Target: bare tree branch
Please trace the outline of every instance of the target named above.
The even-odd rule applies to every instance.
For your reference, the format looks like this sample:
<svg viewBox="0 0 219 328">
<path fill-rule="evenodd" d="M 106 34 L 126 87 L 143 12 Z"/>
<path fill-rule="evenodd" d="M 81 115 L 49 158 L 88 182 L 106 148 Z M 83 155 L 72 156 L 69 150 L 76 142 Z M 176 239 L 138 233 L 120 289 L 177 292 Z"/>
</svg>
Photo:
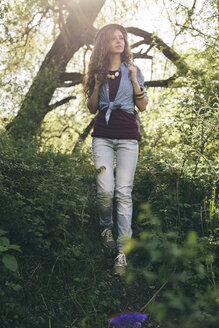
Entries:
<svg viewBox="0 0 219 328">
<path fill-rule="evenodd" d="M 72 99 L 76 99 L 76 96 L 69 96 L 71 97 L 67 97 L 63 99 L 62 100 L 55 103 L 49 106 L 49 111 L 50 111 L 68 102 Z"/>
<path fill-rule="evenodd" d="M 149 88 L 150 87 L 167 87 L 176 79 L 178 75 L 176 74 L 174 74 L 174 75 L 170 77 L 167 79 L 161 80 L 157 80 L 145 81 L 144 84 L 146 86 Z"/>
<path fill-rule="evenodd" d="M 132 49 L 144 44 L 146 43 L 144 42 L 146 41 L 143 40 L 139 41 L 135 43 L 130 46 L 131 48 Z"/>
<path fill-rule="evenodd" d="M 153 57 L 154 56 L 147 55 L 147 52 L 143 53 L 141 53 L 141 51 L 137 53 L 133 53 L 133 57 L 134 59 L 139 58 L 148 59 L 152 59 Z"/>
<path fill-rule="evenodd" d="M 58 86 L 60 87 L 71 87 L 81 83 L 84 75 L 79 73 L 64 73 L 62 78 L 63 82 L 63 83 Z M 144 84 L 145 86 L 150 87 L 167 87 L 176 79 L 178 75 L 176 74 L 175 74 L 167 79 L 161 80 L 157 80 L 145 81 Z M 80 74 L 80 76 L 76 76 L 76 74 Z M 68 81 L 72 81 L 68 83 L 65 82 Z"/>
<path fill-rule="evenodd" d="M 126 27 L 127 31 L 132 34 L 139 36 L 143 38 L 146 44 L 153 46 L 162 52 L 170 61 L 174 63 L 174 64 L 179 70 L 183 70 L 185 72 L 189 71 L 188 70 L 188 66 L 178 53 L 176 52 L 163 41 L 154 34 L 148 32 L 138 28 L 132 27 Z"/>
<path fill-rule="evenodd" d="M 76 152 L 80 149 L 82 143 L 85 141 L 89 134 L 92 129 L 93 126 L 96 119 L 96 115 L 90 122 L 81 134 L 80 133 L 77 141 L 78 142 L 76 142 L 74 147 L 72 151 L 72 154 Z"/>
<path fill-rule="evenodd" d="M 179 32 L 176 35 L 176 37 L 181 34 L 184 30 L 188 28 L 191 21 L 191 18 L 194 13 L 195 8 L 197 0 L 194 0 L 193 3 L 192 8 L 190 9 L 186 8 L 187 10 L 188 15 L 187 16 L 184 23 L 181 28 Z M 178 25 L 177 22 L 176 25 Z"/>
<path fill-rule="evenodd" d="M 60 85 L 57 87 L 67 87 L 74 86 L 82 82 L 83 80 L 84 74 L 79 73 L 75 72 L 65 72 L 60 75 Z M 66 83 L 66 82 L 70 82 L 71 83 Z"/>
<path fill-rule="evenodd" d="M 54 138 L 59 138 L 60 139 L 62 137 L 63 133 L 69 129 L 71 128 L 69 127 L 71 126 L 68 125 L 64 126 L 62 130 L 61 130 L 59 134 L 55 135 L 47 136 L 49 137 L 44 137 L 45 141 L 47 141 Z"/>
</svg>

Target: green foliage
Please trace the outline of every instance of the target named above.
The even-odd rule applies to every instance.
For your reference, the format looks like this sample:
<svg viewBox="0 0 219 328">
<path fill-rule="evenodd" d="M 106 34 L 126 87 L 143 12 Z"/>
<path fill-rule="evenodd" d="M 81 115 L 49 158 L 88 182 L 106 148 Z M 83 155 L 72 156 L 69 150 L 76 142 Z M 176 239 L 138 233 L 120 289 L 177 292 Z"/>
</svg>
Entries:
<svg viewBox="0 0 219 328">
<path fill-rule="evenodd" d="M 10 238 L 24 250 L 24 255 L 19 256 L 19 275 L 15 275 L 7 282 L 7 272 L 2 268 L 1 282 L 3 293 L 1 311 L 1 316 L 5 327 L 23 320 L 25 327 L 29 327 L 31 320 L 31 315 L 27 315 L 23 301 L 19 302 L 23 297 L 33 298 L 33 289 L 36 289 L 34 298 L 39 301 L 43 292 L 40 284 L 46 290 L 51 282 L 56 262 L 59 271 L 63 266 L 68 273 L 67 267 L 76 269 L 74 259 L 80 257 L 82 248 L 81 241 L 81 232 L 89 217 L 85 210 L 87 203 L 87 189 L 82 186 L 83 179 L 81 173 L 84 169 L 80 169 L 80 159 L 72 158 L 59 154 L 54 155 L 48 151 L 47 153 L 40 153 L 35 144 L 25 147 L 25 142 L 15 146 L 6 138 L 1 136 L 0 152 L 1 156 L 0 163 L 1 170 L 0 181 L 0 209 L 1 225 L 4 230 L 8 231 Z M 11 245 L 1 229 L 1 243 L 2 261 L 5 266 L 16 273 L 17 263 L 12 254 L 7 253 L 12 250 L 19 250 L 19 246 Z M 14 297 L 17 286 L 23 286 L 20 294 Z M 63 284 L 61 275 L 58 279 L 58 285 Z M 16 319 L 12 312 L 18 313 Z M 54 294 L 53 286 L 49 291 Z M 36 276 L 40 271 L 40 279 Z M 41 267 L 48 269 L 42 270 L 41 276 Z M 34 307 L 30 312 L 35 311 Z"/>
<path fill-rule="evenodd" d="M 9 254 L 8 252 L 11 250 L 21 251 L 19 246 L 11 244 L 10 243 L 9 239 L 6 237 L 5 238 L 6 231 L 0 229 L 0 255 L 2 262 L 6 268 L 14 272 L 18 271 L 17 270 L 18 264 L 17 266 L 17 261 L 14 255 Z"/>
<path fill-rule="evenodd" d="M 183 234 L 191 230 L 196 231 L 199 236 L 207 236 L 211 235 L 216 236 L 218 224 L 218 211 L 216 203 L 216 189 L 214 176 L 209 175 L 206 165 L 202 174 L 198 177 L 190 177 L 190 170 L 185 167 L 180 170 L 178 167 L 177 159 L 173 157 L 171 153 L 151 153 L 141 154 L 136 173 L 135 191 L 133 196 L 135 203 L 135 216 L 137 217 L 139 213 L 139 206 L 143 203 L 150 202 L 153 213 L 162 218 L 162 228 L 166 231 L 172 230 L 179 231 Z M 134 231 L 141 231 L 141 226 L 144 227 L 144 223 L 139 224 L 139 222 L 134 220 Z"/>
<path fill-rule="evenodd" d="M 218 101 L 219 87 L 217 81 L 218 77 L 217 70 L 218 64 L 217 51 L 212 45 L 203 51 L 196 54 L 196 61 L 198 58 L 199 67 L 195 67 L 194 71 L 190 71 L 187 77 L 183 96 L 182 101 L 179 102 L 177 112 L 175 118 L 175 125 L 180 134 L 180 138 L 182 143 L 191 147 L 197 150 L 202 154 L 205 153 L 212 159 L 215 155 L 218 144 L 218 133 L 217 129 L 218 119 L 218 108 L 219 110 Z"/>
<path fill-rule="evenodd" d="M 13 281 L 13 275 L 17 274 L 18 268 L 17 258 L 12 254 L 16 252 L 21 252 L 20 247 L 17 245 L 11 244 L 9 239 L 5 235 L 8 233 L 0 228 L 0 285 L 0 305 L 2 308 L 4 307 L 5 312 L 9 312 L 14 307 L 14 303 L 8 302 L 9 298 L 8 296 L 11 294 L 15 295 L 22 287 L 15 281 Z"/>
<path fill-rule="evenodd" d="M 153 159 L 156 153 L 156 158 L 160 157 L 159 162 L 167 163 L 169 167 L 191 176 L 192 180 L 195 176 L 200 181 L 206 181 L 208 176 L 212 183 L 218 180 L 218 158 L 217 154 L 218 144 L 218 96 L 219 92 L 218 85 L 218 58 L 217 54 L 216 43 L 211 41 L 207 47 L 202 51 L 194 51 L 192 48 L 187 54 L 185 60 L 189 62 L 190 68 L 186 76 L 178 78 L 170 88 L 149 92 L 150 101 L 148 111 L 142 114 L 141 122 L 142 120 L 143 130 L 141 144 L 148 157 L 151 164 L 150 156 Z"/>
<path fill-rule="evenodd" d="M 7 230 L 14 235 L 16 241 L 20 244 L 20 240 L 25 240 L 31 251 L 36 247 L 39 249 L 49 249 L 51 245 L 61 247 L 62 242 L 61 240 L 65 238 L 68 222 L 76 219 L 80 215 L 80 211 L 82 206 L 78 190 L 79 186 L 77 174 L 72 176 L 71 166 L 73 165 L 72 161 L 67 161 L 62 157 L 58 155 L 54 159 L 49 153 L 40 155 L 37 151 L 32 150 L 27 158 L 20 148 L 14 150 L 12 157 L 9 157 L 9 147 L 2 149 L 2 155 L 5 159 L 0 161 L 1 170 L 3 174 L 1 181 L 1 193 L 2 223 Z M 8 218 L 9 216 L 13 221 L 13 228 Z M 21 220 L 23 229 L 20 231 L 20 224 Z M 60 237 L 60 245 L 57 244 L 58 237 Z M 77 170 L 76 166 L 74 162 L 74 169 Z M 35 147 L 31 144 L 30 148 Z M 62 173 L 65 169 L 65 175 Z"/>
<path fill-rule="evenodd" d="M 17 271 L 8 270 L 4 265 L 0 266 L 1 299 L 0 304 L 1 327 L 9 328 L 13 325 L 17 328 L 25 327 L 80 328 L 107 328 L 109 317 L 114 313 L 140 310 L 145 303 L 153 297 L 155 290 L 165 284 L 158 296 L 145 307 L 145 311 L 151 315 L 150 324 L 156 328 L 155 318 L 161 324 L 165 320 L 164 328 L 182 319 L 185 328 L 188 323 L 182 316 L 187 311 L 189 320 L 198 322 L 206 316 L 214 326 L 213 314 L 216 306 L 216 287 L 218 276 L 218 268 L 216 261 L 218 242 L 216 233 L 218 226 L 216 218 L 216 188 L 212 194 L 213 177 L 209 177 L 206 172 L 199 178 L 190 176 L 184 167 L 183 172 L 174 168 L 170 157 L 149 153 L 141 153 L 137 171 L 133 195 L 134 203 L 133 228 L 135 238 L 127 246 L 130 253 L 127 277 L 129 284 L 125 279 L 115 278 L 112 271 L 115 254 L 103 251 L 99 238 L 99 224 L 97 216 L 95 179 L 96 171 L 93 166 L 90 152 L 71 155 L 56 153 L 48 149 L 41 152 L 37 144 L 28 144 L 20 139 L 18 144 L 1 134 L 0 153 L 0 192 L 1 240 L 6 254 L 12 256 L 16 254 L 16 259 L 19 264 Z M 141 207 L 149 199 L 151 206 Z M 10 257 L 5 262 L 12 264 Z M 20 247 L 11 244 L 11 240 Z M 7 239 L 4 230 L 8 233 Z M 16 252 L 22 249 L 22 253 Z"/>
<path fill-rule="evenodd" d="M 149 285 L 155 284 L 160 291 L 143 307 L 143 311 L 149 311 L 158 321 L 163 322 L 165 327 L 216 327 L 218 320 L 218 305 L 217 301 L 218 289 L 215 282 L 215 274 L 218 276 L 217 258 L 218 244 L 212 245 L 207 238 L 199 238 L 195 231 L 189 231 L 183 239 L 178 232 L 171 230 L 164 233 L 160 219 L 152 213 L 149 203 L 141 207 L 141 212 L 139 216 L 140 223 L 144 222 L 144 229 L 140 234 L 139 238 L 129 241 L 126 246 L 126 250 L 129 254 L 130 262 L 127 280 L 132 281 L 140 276 L 144 278 Z"/>
</svg>

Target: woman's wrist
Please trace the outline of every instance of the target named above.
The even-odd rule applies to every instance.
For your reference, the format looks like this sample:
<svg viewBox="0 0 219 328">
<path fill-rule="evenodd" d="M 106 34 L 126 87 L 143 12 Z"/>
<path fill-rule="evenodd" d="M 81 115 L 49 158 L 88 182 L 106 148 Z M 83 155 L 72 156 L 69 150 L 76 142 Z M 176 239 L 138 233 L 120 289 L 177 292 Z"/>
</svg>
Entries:
<svg viewBox="0 0 219 328">
<path fill-rule="evenodd" d="M 131 80 L 132 84 L 134 89 L 139 89 L 140 87 L 138 82 L 137 79 L 133 79 L 135 80 Z"/>
<path fill-rule="evenodd" d="M 145 93 L 144 92 L 144 91 L 141 87 L 140 90 L 138 92 L 134 93 L 134 96 L 139 96 Z"/>
<path fill-rule="evenodd" d="M 139 93 L 135 94 L 134 93 L 135 100 L 139 100 L 144 98 L 145 96 L 145 94 L 143 90 Z"/>
</svg>

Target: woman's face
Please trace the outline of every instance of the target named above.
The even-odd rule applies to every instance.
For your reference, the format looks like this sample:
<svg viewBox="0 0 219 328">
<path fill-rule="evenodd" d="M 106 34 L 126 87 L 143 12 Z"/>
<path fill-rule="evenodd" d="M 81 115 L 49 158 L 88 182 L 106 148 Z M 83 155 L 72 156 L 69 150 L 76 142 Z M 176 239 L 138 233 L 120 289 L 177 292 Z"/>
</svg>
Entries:
<svg viewBox="0 0 219 328">
<path fill-rule="evenodd" d="M 122 54 L 124 50 L 125 46 L 125 42 L 124 37 L 121 31 L 117 30 L 116 29 L 113 33 L 112 39 L 110 40 L 109 47 L 109 53 L 112 54 Z"/>
</svg>

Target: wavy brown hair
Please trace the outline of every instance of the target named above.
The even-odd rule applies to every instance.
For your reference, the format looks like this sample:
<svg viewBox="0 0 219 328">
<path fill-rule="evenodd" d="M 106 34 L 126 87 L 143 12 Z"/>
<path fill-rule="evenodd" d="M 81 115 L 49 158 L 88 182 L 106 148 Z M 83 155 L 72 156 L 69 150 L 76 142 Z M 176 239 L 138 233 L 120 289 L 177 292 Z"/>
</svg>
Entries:
<svg viewBox="0 0 219 328">
<path fill-rule="evenodd" d="M 115 31 L 118 30 L 123 34 L 125 45 L 123 53 L 121 55 L 121 61 L 129 64 L 132 60 L 132 55 L 130 47 L 128 42 L 126 29 L 120 25 L 116 24 L 109 24 L 100 29 L 97 34 L 95 38 L 94 45 L 90 59 L 90 62 L 88 67 L 88 71 L 84 79 L 84 91 L 86 96 L 92 93 L 94 87 L 95 81 L 95 74 L 97 74 L 97 78 L 102 84 L 106 81 L 109 67 L 109 45 Z"/>
</svg>

